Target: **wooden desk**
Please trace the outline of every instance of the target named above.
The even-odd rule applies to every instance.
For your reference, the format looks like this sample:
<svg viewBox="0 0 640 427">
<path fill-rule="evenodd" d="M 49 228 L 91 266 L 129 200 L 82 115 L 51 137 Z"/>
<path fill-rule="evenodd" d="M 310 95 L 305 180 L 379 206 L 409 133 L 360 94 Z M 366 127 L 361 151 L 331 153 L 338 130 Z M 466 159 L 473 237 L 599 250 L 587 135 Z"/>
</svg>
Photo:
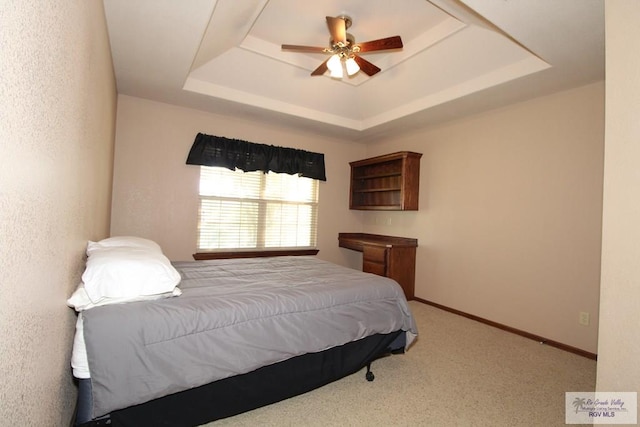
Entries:
<svg viewBox="0 0 640 427">
<path fill-rule="evenodd" d="M 415 278 L 415 267 L 417 239 L 362 233 L 339 233 L 339 246 L 349 249 L 358 251 L 363 253 L 363 271 L 391 278 L 398 282 L 403 290 L 408 301 L 414 298 Z"/>
</svg>

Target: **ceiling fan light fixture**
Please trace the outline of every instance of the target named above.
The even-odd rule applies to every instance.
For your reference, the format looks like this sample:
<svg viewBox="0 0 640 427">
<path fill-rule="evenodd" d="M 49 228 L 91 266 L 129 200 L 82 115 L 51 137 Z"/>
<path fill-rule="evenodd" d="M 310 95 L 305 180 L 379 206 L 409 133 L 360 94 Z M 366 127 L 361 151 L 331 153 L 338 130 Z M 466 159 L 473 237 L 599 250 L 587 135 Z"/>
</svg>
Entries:
<svg viewBox="0 0 640 427">
<path fill-rule="evenodd" d="M 338 69 L 334 70 L 330 70 L 330 77 L 333 78 L 340 79 L 344 76 L 343 75 L 342 69 Z"/>
<path fill-rule="evenodd" d="M 351 18 L 344 16 L 333 17 L 325 16 L 330 35 L 328 48 L 313 46 L 293 45 L 283 44 L 281 49 L 303 52 L 331 54 L 330 58 L 322 62 L 316 69 L 311 72 L 312 76 L 324 75 L 328 69 L 332 78 L 342 79 L 346 70 L 348 76 L 352 76 L 361 71 L 368 76 L 372 76 L 381 71 L 380 68 L 363 58 L 359 53 L 397 49 L 403 48 L 403 44 L 400 36 L 393 36 L 361 43 L 355 45 L 355 39 L 352 34 L 345 32 L 352 24 Z"/>
<path fill-rule="evenodd" d="M 327 67 L 329 70 L 332 78 L 343 78 L 342 62 L 340 57 L 338 54 L 334 54 L 327 62 Z"/>
<path fill-rule="evenodd" d="M 359 65 L 356 62 L 353 57 L 349 57 L 345 62 L 346 70 L 348 75 L 351 76 L 357 73 L 360 69 Z"/>
</svg>

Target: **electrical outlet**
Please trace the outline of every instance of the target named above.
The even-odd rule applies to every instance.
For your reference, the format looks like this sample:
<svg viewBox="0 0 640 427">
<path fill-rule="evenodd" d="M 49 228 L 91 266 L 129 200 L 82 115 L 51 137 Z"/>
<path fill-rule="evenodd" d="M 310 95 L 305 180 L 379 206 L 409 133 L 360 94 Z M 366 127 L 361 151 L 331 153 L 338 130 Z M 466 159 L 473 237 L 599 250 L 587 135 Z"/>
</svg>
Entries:
<svg viewBox="0 0 640 427">
<path fill-rule="evenodd" d="M 584 326 L 588 326 L 590 322 L 589 313 L 587 312 L 580 312 L 579 315 L 579 324 L 580 324 Z"/>
</svg>

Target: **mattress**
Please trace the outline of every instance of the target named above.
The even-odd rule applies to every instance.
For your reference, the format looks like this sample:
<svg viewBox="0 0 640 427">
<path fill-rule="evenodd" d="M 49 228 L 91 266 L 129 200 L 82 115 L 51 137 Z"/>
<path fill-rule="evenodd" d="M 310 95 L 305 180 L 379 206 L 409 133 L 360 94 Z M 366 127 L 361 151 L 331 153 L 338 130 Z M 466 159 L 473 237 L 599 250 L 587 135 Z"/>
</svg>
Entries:
<svg viewBox="0 0 640 427">
<path fill-rule="evenodd" d="M 376 334 L 405 330 L 407 348 L 417 335 L 417 329 L 400 285 L 390 279 L 346 268 L 312 257 L 279 257 L 188 262 L 174 262 L 181 275 L 182 296 L 160 300 L 104 306 L 85 311 L 79 316 L 74 344 L 74 374 L 79 378 L 91 378 L 93 397 L 92 417 L 97 417 L 112 411 L 244 373 L 300 355 L 324 350 Z"/>
</svg>

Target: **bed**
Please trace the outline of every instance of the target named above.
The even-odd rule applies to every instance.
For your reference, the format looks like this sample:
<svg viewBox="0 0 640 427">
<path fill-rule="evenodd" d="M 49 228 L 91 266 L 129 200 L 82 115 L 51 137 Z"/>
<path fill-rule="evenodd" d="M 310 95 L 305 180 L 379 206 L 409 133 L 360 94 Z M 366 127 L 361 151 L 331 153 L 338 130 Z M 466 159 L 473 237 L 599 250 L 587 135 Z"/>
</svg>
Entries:
<svg viewBox="0 0 640 427">
<path fill-rule="evenodd" d="M 369 364 L 382 355 L 404 352 L 417 336 L 416 326 L 400 285 L 390 279 L 342 267 L 311 256 L 292 256 L 167 263 L 154 247 L 153 256 L 161 260 L 171 278 L 157 290 L 145 283 L 136 291 L 120 291 L 96 295 L 89 271 L 94 257 L 102 252 L 114 252 L 114 247 L 108 246 L 106 251 L 90 251 L 82 284 L 69 301 L 79 312 L 72 358 L 73 373 L 79 384 L 76 425 L 193 426 L 234 415 L 306 392 L 366 368 L 371 381 Z M 147 249 L 117 248 L 127 260 L 125 271 L 130 269 L 131 250 L 138 256 Z M 144 282 L 154 274 L 138 271 L 134 285 Z M 86 303 L 78 303 L 77 292 L 84 293 Z M 111 280 L 123 280 L 122 275 L 112 274 Z"/>
</svg>

